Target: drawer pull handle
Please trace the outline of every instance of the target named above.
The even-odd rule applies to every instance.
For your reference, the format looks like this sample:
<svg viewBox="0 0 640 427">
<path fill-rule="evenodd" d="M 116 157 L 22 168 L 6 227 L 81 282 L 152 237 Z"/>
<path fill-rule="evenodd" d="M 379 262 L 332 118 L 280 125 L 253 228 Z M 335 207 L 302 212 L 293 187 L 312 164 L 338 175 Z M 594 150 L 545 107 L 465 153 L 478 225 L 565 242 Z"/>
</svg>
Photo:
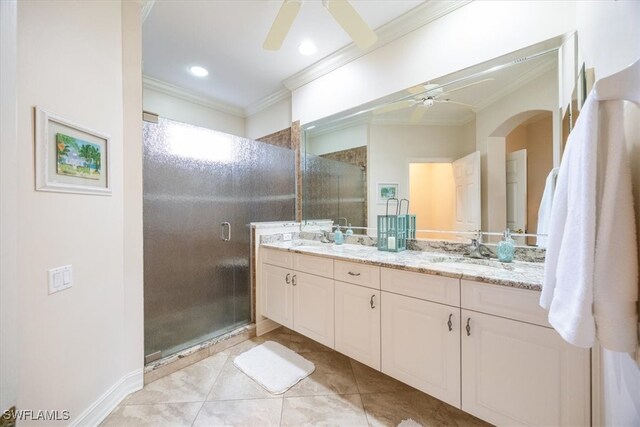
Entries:
<svg viewBox="0 0 640 427">
<path fill-rule="evenodd" d="M 292 280 L 292 285 L 295 286 L 297 285 L 297 275 L 293 275 Z"/>
<path fill-rule="evenodd" d="M 375 294 L 371 296 L 370 303 L 371 309 L 375 309 L 376 305 L 375 307 Z"/>
<path fill-rule="evenodd" d="M 468 318 L 467 321 L 466 328 L 467 336 L 470 336 L 471 335 L 470 318 Z"/>
<path fill-rule="evenodd" d="M 449 318 L 447 323 L 449 331 L 452 331 L 452 326 L 453 326 L 452 322 L 452 318 L 453 314 L 451 314 L 450 313 Z"/>
<path fill-rule="evenodd" d="M 356 273 L 349 271 L 348 274 L 352 276 L 359 276 L 362 274 L 360 273 Z"/>
<path fill-rule="evenodd" d="M 290 284 L 291 280 L 290 281 L 291 277 L 291 275 L 289 272 L 286 276 L 285 280 L 286 282 L 286 284 Z"/>
</svg>

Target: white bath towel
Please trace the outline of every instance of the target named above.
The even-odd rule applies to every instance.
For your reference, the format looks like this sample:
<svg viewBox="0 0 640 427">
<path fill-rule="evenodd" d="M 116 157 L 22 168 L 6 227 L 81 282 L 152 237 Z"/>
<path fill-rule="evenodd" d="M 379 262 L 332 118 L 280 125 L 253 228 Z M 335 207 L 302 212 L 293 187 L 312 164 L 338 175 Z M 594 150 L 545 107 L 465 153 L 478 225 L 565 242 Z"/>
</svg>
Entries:
<svg viewBox="0 0 640 427">
<path fill-rule="evenodd" d="M 598 101 L 593 91 L 587 99 L 574 129 L 570 135 L 558 175 L 549 229 L 548 244 L 540 305 L 549 310 L 549 322 L 567 342 L 582 347 L 592 347 L 597 336 L 602 346 L 613 351 L 635 352 L 637 344 L 637 315 L 636 311 L 638 268 L 635 225 L 630 170 L 624 137 L 622 101 Z"/>
<path fill-rule="evenodd" d="M 553 197 L 559 168 L 553 168 L 546 179 L 543 194 L 540 205 L 538 215 L 538 220 L 536 234 L 543 234 L 547 235 L 549 231 L 549 223 L 551 215 L 551 211 L 553 202 Z M 547 244 L 547 236 L 537 237 L 536 243 L 539 248 L 546 248 Z"/>
</svg>

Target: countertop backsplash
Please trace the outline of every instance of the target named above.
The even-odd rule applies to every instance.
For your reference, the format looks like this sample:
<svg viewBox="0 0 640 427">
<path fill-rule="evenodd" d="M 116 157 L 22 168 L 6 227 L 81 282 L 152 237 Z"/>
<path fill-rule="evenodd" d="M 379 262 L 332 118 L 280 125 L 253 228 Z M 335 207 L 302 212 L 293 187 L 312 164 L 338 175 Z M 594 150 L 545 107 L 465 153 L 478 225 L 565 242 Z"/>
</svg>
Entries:
<svg viewBox="0 0 640 427">
<path fill-rule="evenodd" d="M 469 248 L 469 244 L 440 240 L 407 240 L 407 249 L 415 251 L 443 253 L 447 254 L 464 255 L 468 254 Z M 519 261 L 544 263 L 546 251 L 547 250 L 535 247 L 530 247 L 516 246 L 514 259 Z M 350 244 L 366 246 L 377 246 L 377 239 L 366 235 L 355 235 L 351 236 L 345 236 L 345 243 Z M 321 241 L 323 236 L 322 232 L 314 232 L 302 231 L 298 233 L 294 233 L 293 240 L 297 239 L 317 241 Z M 270 236 L 263 236 L 261 243 L 271 243 L 283 240 L 282 235 L 274 235 Z M 495 245 L 488 244 L 489 247 L 495 252 Z M 333 233 L 329 233 L 329 240 L 333 241 Z"/>
</svg>

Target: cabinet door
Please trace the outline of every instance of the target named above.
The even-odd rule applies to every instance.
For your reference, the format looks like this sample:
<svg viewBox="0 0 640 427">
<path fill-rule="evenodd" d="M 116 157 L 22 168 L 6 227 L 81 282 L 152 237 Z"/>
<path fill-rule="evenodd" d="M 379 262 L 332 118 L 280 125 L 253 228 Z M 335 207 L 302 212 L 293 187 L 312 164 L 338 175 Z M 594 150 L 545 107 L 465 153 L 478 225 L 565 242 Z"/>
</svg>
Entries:
<svg viewBox="0 0 640 427">
<path fill-rule="evenodd" d="M 292 278 L 292 274 L 291 270 L 267 264 L 263 264 L 262 271 L 263 303 L 263 310 L 262 314 L 266 317 L 280 324 L 289 328 L 293 328 L 293 291 L 291 282 Z"/>
<path fill-rule="evenodd" d="M 462 409 L 480 418 L 497 425 L 524 426 L 582 426 L 590 424 L 590 392 L 589 371 L 590 359 L 589 350 L 570 346 L 552 329 L 484 314 L 462 310 L 462 376 L 463 380 Z M 465 329 L 469 321 L 469 332 Z"/>
<path fill-rule="evenodd" d="M 294 330 L 330 348 L 334 348 L 334 281 L 330 279 L 300 272 L 294 271 L 292 282 L 294 290 Z"/>
<path fill-rule="evenodd" d="M 460 409 L 460 337 L 459 308 L 389 293 L 382 291 L 382 372 L 387 374 Z M 451 319 L 451 328 L 448 324 Z"/>
<path fill-rule="evenodd" d="M 377 290 L 336 281 L 335 286 L 335 349 L 348 356 L 375 369 L 380 371 L 380 292 Z"/>
</svg>

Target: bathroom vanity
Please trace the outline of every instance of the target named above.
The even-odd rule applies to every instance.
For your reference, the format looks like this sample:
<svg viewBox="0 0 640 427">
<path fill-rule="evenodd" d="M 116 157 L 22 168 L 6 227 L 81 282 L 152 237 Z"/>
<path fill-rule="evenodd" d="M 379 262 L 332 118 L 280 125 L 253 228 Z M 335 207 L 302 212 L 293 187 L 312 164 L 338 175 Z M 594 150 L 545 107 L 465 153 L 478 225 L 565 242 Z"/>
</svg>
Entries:
<svg viewBox="0 0 640 427">
<path fill-rule="evenodd" d="M 490 260 L 472 260 L 456 254 L 410 251 L 395 253 L 380 252 L 373 247 L 347 244 L 339 246 L 311 241 L 300 240 L 262 244 L 259 253 L 259 276 L 257 286 L 262 315 L 443 401 L 496 425 L 590 425 L 590 350 L 569 346 L 548 324 L 545 311 L 538 306 L 543 264 L 524 262 L 505 264 Z"/>
</svg>

